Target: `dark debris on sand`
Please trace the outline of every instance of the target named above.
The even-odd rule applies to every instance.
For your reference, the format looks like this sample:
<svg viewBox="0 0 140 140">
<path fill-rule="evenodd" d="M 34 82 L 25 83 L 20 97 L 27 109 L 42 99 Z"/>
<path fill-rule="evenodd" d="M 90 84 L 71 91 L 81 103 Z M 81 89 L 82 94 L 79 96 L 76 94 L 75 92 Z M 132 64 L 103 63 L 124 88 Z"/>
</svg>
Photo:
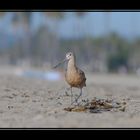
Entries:
<svg viewBox="0 0 140 140">
<path fill-rule="evenodd" d="M 126 101 L 124 100 L 119 102 L 117 101 L 106 99 L 100 99 L 94 98 L 94 99 L 89 102 L 88 102 L 84 105 L 74 106 L 66 108 L 64 108 L 65 111 L 74 112 L 85 112 L 96 113 L 100 113 L 106 111 L 120 111 L 124 112 L 126 108 Z"/>
</svg>

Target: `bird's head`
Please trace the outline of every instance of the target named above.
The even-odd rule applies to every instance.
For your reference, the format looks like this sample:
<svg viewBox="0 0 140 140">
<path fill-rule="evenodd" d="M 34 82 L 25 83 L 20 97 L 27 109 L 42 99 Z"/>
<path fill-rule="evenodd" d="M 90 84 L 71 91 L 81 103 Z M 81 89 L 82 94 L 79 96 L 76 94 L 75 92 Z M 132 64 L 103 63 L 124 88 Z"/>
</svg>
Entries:
<svg viewBox="0 0 140 140">
<path fill-rule="evenodd" d="M 69 60 L 74 57 L 74 54 L 72 52 L 68 52 L 66 55 L 66 58 L 64 59 Z"/>
<path fill-rule="evenodd" d="M 74 58 L 74 53 L 70 52 L 68 52 L 68 54 L 67 52 L 64 60 L 63 60 L 55 66 L 52 68 L 55 68 L 59 66 L 61 64 L 65 62 L 70 60 L 70 59 Z"/>
</svg>

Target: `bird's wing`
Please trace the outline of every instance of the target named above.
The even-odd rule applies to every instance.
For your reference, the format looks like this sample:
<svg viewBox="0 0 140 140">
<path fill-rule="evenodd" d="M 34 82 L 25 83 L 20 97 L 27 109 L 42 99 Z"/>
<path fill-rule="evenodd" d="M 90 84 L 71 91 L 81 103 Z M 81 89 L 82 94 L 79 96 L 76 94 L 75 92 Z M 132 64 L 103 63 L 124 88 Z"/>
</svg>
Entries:
<svg viewBox="0 0 140 140">
<path fill-rule="evenodd" d="M 83 80 L 87 81 L 86 80 L 85 73 L 80 69 L 77 68 L 78 73 L 82 76 Z"/>
</svg>

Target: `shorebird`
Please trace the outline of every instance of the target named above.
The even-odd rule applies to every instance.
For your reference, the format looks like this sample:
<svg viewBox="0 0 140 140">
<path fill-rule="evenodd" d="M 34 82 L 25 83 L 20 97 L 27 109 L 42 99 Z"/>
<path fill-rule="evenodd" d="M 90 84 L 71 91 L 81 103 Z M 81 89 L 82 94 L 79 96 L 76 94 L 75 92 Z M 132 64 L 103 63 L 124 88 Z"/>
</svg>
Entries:
<svg viewBox="0 0 140 140">
<path fill-rule="evenodd" d="M 69 51 L 66 55 L 65 59 L 59 63 L 54 67 L 52 68 L 56 68 L 58 66 L 62 63 L 66 61 L 68 62 L 67 64 L 67 68 L 65 74 L 65 78 L 66 82 L 70 85 L 71 93 L 71 103 L 72 105 L 75 101 L 77 103 L 79 98 L 80 98 L 81 95 L 82 97 L 82 88 L 86 86 L 86 80 L 85 73 L 80 69 L 76 66 L 76 58 L 74 54 L 75 53 L 70 52 Z M 80 89 L 80 93 L 78 97 L 76 98 L 74 102 L 72 102 L 72 89 L 73 87 L 78 88 Z"/>
</svg>

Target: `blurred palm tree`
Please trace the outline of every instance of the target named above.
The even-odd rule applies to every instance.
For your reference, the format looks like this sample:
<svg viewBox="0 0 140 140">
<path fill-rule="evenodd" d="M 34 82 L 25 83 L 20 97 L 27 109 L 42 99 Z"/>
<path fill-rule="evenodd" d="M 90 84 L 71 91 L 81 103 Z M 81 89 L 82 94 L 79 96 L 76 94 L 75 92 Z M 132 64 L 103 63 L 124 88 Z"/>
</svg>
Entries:
<svg viewBox="0 0 140 140">
<path fill-rule="evenodd" d="M 52 47 L 50 48 L 54 49 L 49 51 L 49 55 L 54 56 L 58 57 L 56 59 L 57 60 L 60 56 L 61 58 L 62 53 L 61 55 L 61 50 L 59 42 L 59 38 L 58 36 L 54 34 L 55 37 L 53 42 L 55 47 Z M 83 12 L 73 11 L 76 16 L 79 20 L 78 24 L 76 26 L 76 31 L 75 29 L 76 34 L 83 31 L 83 30 L 84 29 L 80 28 L 82 23 L 81 23 L 80 19 L 87 13 L 85 12 Z M 51 18 L 59 20 L 60 19 L 64 18 L 64 17 L 66 13 L 65 11 L 63 12 L 45 12 L 45 14 Z M 81 55 L 80 54 L 78 47 L 74 47 L 74 50 L 77 55 Z M 54 27 L 55 30 L 58 30 L 58 25 L 56 20 L 56 23 Z M 52 57 L 53 60 L 50 60 L 52 63 L 56 63 L 53 61 L 54 60 L 54 57 L 53 59 Z"/>
<path fill-rule="evenodd" d="M 82 59 L 83 58 L 82 62 L 83 61 L 84 61 L 90 57 L 92 52 L 91 53 L 91 49 L 88 48 L 91 46 L 91 40 L 88 32 L 87 29 L 88 24 L 83 21 L 83 17 L 88 13 L 84 11 L 77 12 L 77 10 L 75 13 L 76 17 L 78 20 L 77 26 L 76 24 L 75 27 L 76 25 L 75 30 L 76 34 L 81 35 L 81 34 L 84 36 L 81 36 L 83 41 L 83 45 L 80 45 L 80 52 L 78 48 L 79 47 L 75 48 L 76 54 L 78 54 L 79 58 Z M 81 53 L 83 57 L 81 58 L 80 57 Z"/>
<path fill-rule="evenodd" d="M 15 60 L 18 60 L 19 56 L 19 55 L 23 57 L 20 58 L 25 59 L 30 59 L 30 51 L 31 39 L 31 35 L 30 24 L 31 16 L 32 12 L 13 12 L 13 17 L 12 21 L 13 27 L 16 29 L 14 30 L 18 29 L 18 31 L 22 31 L 21 33 L 24 35 L 21 35 L 21 38 L 17 40 L 14 44 L 14 49 L 13 49 L 16 53 L 15 52 L 16 56 L 15 54 Z"/>
<path fill-rule="evenodd" d="M 111 17 L 111 12 L 105 12 L 104 15 L 105 18 L 103 19 L 105 19 L 104 24 L 105 34 L 109 34 L 110 32 L 110 25 L 111 19 L 110 15 Z"/>
<path fill-rule="evenodd" d="M 54 65 L 54 62 L 55 64 L 57 59 L 60 55 L 60 49 L 61 51 L 60 47 L 59 36 L 57 35 L 58 25 L 58 21 L 62 19 L 63 17 L 64 19 L 65 12 L 43 12 L 45 15 L 52 19 L 54 19 L 53 26 L 53 31 L 51 34 L 48 30 L 48 33 L 47 32 L 48 28 L 46 28 L 46 34 L 47 34 L 49 35 L 45 35 L 49 37 L 46 38 L 46 44 L 48 44 L 46 48 L 46 54 L 47 54 L 46 58 L 50 64 L 50 65 Z M 54 58 L 52 57 L 53 55 L 54 57 Z M 48 52 L 49 49 L 49 54 Z"/>
</svg>

